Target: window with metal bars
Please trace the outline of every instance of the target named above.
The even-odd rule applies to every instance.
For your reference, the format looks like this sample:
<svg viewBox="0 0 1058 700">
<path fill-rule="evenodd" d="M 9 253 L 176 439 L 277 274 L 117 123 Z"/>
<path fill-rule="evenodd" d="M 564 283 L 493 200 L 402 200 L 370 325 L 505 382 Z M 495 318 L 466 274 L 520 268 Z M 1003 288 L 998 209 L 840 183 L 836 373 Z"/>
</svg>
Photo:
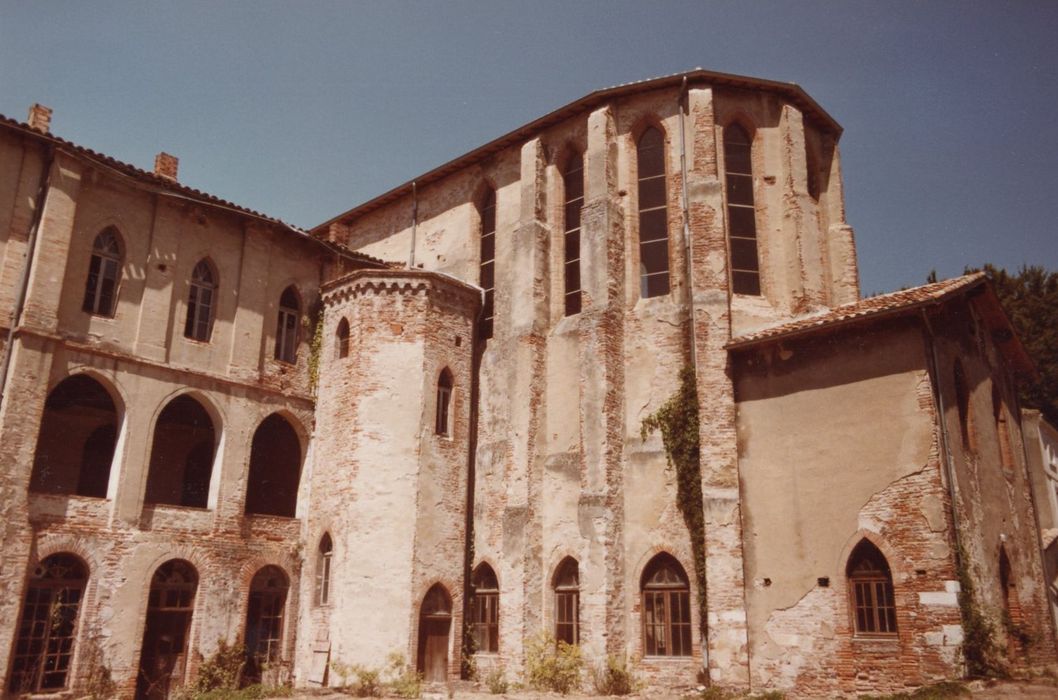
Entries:
<svg viewBox="0 0 1058 700">
<path fill-rule="evenodd" d="M 247 664 L 246 674 L 250 680 L 259 681 L 265 665 L 282 660 L 282 643 L 284 612 L 289 584 L 286 574 L 277 566 L 266 566 L 257 572 L 251 582 L 248 602 L 245 641 Z"/>
<path fill-rule="evenodd" d="M 579 313 L 582 307 L 580 250 L 581 224 L 581 212 L 584 201 L 584 182 L 583 155 L 576 153 L 570 156 L 565 165 L 563 173 L 564 197 L 563 219 L 564 239 L 564 314 L 567 316 Z"/>
<path fill-rule="evenodd" d="M 885 556 L 871 543 L 864 538 L 851 553 L 846 569 L 854 629 L 856 636 L 891 636 L 896 634 L 896 612 L 891 574 Z"/>
<path fill-rule="evenodd" d="M 729 263 L 732 289 L 735 294 L 757 295 L 761 293 L 752 168 L 752 142 L 746 131 L 738 124 L 731 124 L 724 129 L 725 190 L 730 259 Z"/>
<path fill-rule="evenodd" d="M 484 305 L 481 315 L 481 320 L 479 328 L 481 339 L 493 338 L 495 309 L 495 260 L 496 230 L 496 191 L 490 188 L 483 197 L 479 210 L 481 231 L 480 236 L 480 269 L 479 284 L 485 292 Z"/>
<path fill-rule="evenodd" d="M 275 359 L 292 364 L 296 363 L 298 336 L 298 328 L 300 313 L 300 303 L 295 287 L 291 286 L 285 289 L 281 295 L 278 314 L 275 343 Z"/>
<path fill-rule="evenodd" d="M 8 687 L 11 694 L 18 694 L 55 691 L 66 687 L 75 644 L 79 608 L 88 579 L 88 570 L 78 558 L 69 554 L 55 554 L 44 559 L 35 569 L 28 582 L 16 635 L 11 674 Z"/>
<path fill-rule="evenodd" d="M 499 626 L 498 621 L 499 591 L 497 578 L 492 568 L 487 563 L 482 563 L 475 569 L 472 579 L 473 592 L 471 614 L 471 628 L 476 650 L 485 653 L 498 653 Z"/>
<path fill-rule="evenodd" d="M 654 127 L 648 127 L 639 138 L 637 145 L 640 274 L 640 296 L 644 298 L 666 295 L 670 292 L 667 196 L 664 150 L 664 138 L 660 130 Z"/>
<path fill-rule="evenodd" d="M 561 563 L 556 571 L 553 586 L 554 590 L 555 616 L 555 640 L 572 645 L 579 644 L 579 566 L 577 560 L 567 556 Z"/>
<path fill-rule="evenodd" d="M 91 314 L 109 316 L 114 314 L 121 274 L 122 252 L 120 237 L 113 227 L 108 227 L 94 239 L 83 303 L 83 310 Z"/>
<path fill-rule="evenodd" d="M 645 656 L 692 656 L 691 635 L 691 617 L 688 579 L 682 566 L 670 555 L 662 553 L 656 556 L 648 565 L 644 573 L 642 583 L 642 610 L 644 645 Z"/>
<path fill-rule="evenodd" d="M 325 533 L 321 539 L 318 548 L 316 563 L 316 576 L 315 601 L 317 606 L 324 606 L 329 605 L 330 599 L 331 573 L 333 550 L 333 544 L 329 533 Z"/>
<path fill-rule="evenodd" d="M 184 332 L 185 337 L 195 340 L 206 342 L 210 339 L 212 327 L 216 292 L 218 287 L 216 274 L 209 260 L 204 259 L 197 263 L 193 270 L 189 288 L 188 306 Z"/>
</svg>

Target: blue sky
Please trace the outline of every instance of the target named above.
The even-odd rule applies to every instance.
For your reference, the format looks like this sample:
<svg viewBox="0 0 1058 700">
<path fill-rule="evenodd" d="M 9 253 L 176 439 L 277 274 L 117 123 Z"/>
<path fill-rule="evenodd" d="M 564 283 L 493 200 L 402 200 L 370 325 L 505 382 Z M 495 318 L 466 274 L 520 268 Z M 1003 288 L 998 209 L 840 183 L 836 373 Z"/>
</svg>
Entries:
<svg viewBox="0 0 1058 700">
<path fill-rule="evenodd" d="M 148 169 L 160 149 L 180 157 L 180 181 L 307 228 L 595 89 L 698 67 L 799 83 L 845 127 L 842 148 L 848 217 L 857 232 L 863 292 L 870 293 L 921 283 L 933 267 L 943 278 L 988 261 L 1012 269 L 1028 262 L 1058 270 L 1058 130 L 1050 119 L 1058 113 L 1058 2 L 530 2 L 24 2 L 0 0 L 0 113 L 22 120 L 35 100 L 54 108 L 53 133 Z"/>
</svg>

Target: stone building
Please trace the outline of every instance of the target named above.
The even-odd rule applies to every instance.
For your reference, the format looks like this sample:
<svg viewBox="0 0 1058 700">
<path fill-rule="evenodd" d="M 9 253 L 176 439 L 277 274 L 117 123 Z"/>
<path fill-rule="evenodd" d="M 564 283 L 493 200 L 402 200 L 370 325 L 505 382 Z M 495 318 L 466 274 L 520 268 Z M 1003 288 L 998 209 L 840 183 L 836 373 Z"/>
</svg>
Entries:
<svg viewBox="0 0 1058 700">
<path fill-rule="evenodd" d="M 817 695 L 900 688 L 964 674 L 963 618 L 974 613 L 991 622 L 992 662 L 1023 670 L 1054 664 L 1055 645 L 1014 387 L 1035 373 L 985 277 L 971 276 L 861 300 L 854 243 L 843 205 L 837 122 L 796 85 L 697 70 L 594 92 L 306 232 L 179 183 L 176 158 L 161 153 L 150 173 L 51 135 L 47 109 L 35 106 L 27 123 L 0 121 L 0 326 L 3 330 L 0 477 L 4 556 L 0 573 L 0 655 L 7 694 L 77 691 L 107 672 L 123 696 L 165 698 L 224 643 L 245 642 L 250 677 L 309 686 L 332 683 L 343 664 L 382 665 L 397 651 L 434 682 L 458 679 L 470 650 L 477 669 L 521 673 L 526 641 L 543 632 L 579 645 L 592 664 L 617 656 L 645 681 L 659 685 L 712 684 Z M 679 390 L 684 367 L 697 395 L 700 476 L 682 496 L 661 439 L 640 427 Z M 973 587 L 960 608 L 960 581 Z"/>
</svg>

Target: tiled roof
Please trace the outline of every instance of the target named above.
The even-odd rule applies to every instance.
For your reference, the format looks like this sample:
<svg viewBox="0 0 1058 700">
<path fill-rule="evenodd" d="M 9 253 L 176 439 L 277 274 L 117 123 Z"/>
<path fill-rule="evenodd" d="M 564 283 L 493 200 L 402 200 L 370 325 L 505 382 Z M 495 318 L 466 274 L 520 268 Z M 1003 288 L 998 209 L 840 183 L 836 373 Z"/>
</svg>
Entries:
<svg viewBox="0 0 1058 700">
<path fill-rule="evenodd" d="M 372 264 L 383 265 L 388 264 L 377 258 L 352 251 L 347 248 L 321 241 L 302 229 L 275 218 L 172 180 L 56 136 L 50 133 L 42 133 L 26 124 L 0 114 L 0 126 L 14 130 L 26 135 L 52 144 L 75 156 L 86 159 L 164 193 L 186 198 L 255 218 L 278 226 L 303 239 L 335 249 L 343 254 Z"/>
<path fill-rule="evenodd" d="M 778 338 L 801 334 L 836 325 L 903 311 L 923 305 L 938 302 L 957 293 L 983 283 L 986 278 L 985 273 L 978 272 L 972 274 L 891 293 L 871 297 L 806 316 L 775 326 L 755 331 L 732 339 L 727 345 L 727 349 L 735 349 Z"/>
</svg>

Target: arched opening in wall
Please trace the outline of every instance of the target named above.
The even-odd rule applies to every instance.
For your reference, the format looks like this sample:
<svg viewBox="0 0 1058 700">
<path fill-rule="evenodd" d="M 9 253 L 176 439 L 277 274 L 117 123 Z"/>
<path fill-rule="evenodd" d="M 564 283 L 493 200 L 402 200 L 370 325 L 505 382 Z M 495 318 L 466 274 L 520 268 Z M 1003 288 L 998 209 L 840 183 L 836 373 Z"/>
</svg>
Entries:
<svg viewBox="0 0 1058 700">
<path fill-rule="evenodd" d="M 193 270 L 189 286 L 189 294 L 184 333 L 185 337 L 199 341 L 206 342 L 210 340 L 215 310 L 217 289 L 219 285 L 218 276 L 211 262 L 206 258 L 197 263 Z"/>
<path fill-rule="evenodd" d="M 316 567 L 315 601 L 317 606 L 325 606 L 330 604 L 333 548 L 332 540 L 330 534 L 325 532 L 320 541 L 317 552 Z"/>
<path fill-rule="evenodd" d="M 29 490 L 41 493 L 72 494 L 102 498 L 106 496 L 117 439 L 118 425 L 118 412 L 110 395 L 99 382 L 84 374 L 77 374 L 62 381 L 53 389 L 46 400 L 39 432 Z"/>
<path fill-rule="evenodd" d="M 247 661 L 244 673 L 247 680 L 254 683 L 261 683 L 264 671 L 282 660 L 282 645 L 284 613 L 289 587 L 288 577 L 278 566 L 266 566 L 257 572 L 251 582 L 247 611 L 245 638 Z"/>
<path fill-rule="evenodd" d="M 481 339 L 492 339 L 494 327 L 495 305 L 495 261 L 496 239 L 496 191 L 490 187 L 485 193 L 479 206 L 480 228 L 480 255 L 479 284 L 484 291 L 484 301 L 479 328 Z"/>
<path fill-rule="evenodd" d="M 182 685 L 185 676 L 190 628 L 193 614 L 198 580 L 197 571 L 189 562 L 173 559 L 161 565 L 152 577 L 137 680 L 136 700 L 163 700 L 169 696 L 170 689 Z"/>
<path fill-rule="evenodd" d="M 960 360 L 956 359 L 953 368 L 953 377 L 960 432 L 963 449 L 970 452 L 977 452 L 977 439 L 973 416 L 969 390 L 964 369 Z"/>
<path fill-rule="evenodd" d="M 894 636 L 897 632 L 893 584 L 890 569 L 884 556 L 877 547 L 867 539 L 863 539 L 855 548 L 849 558 L 846 569 L 850 605 L 855 636 Z"/>
<path fill-rule="evenodd" d="M 424 598 L 420 609 L 417 663 L 417 668 L 427 682 L 443 682 L 447 679 L 448 657 L 451 623 L 451 599 L 446 589 L 439 583 L 431 587 Z"/>
<path fill-rule="evenodd" d="M 651 125 L 640 136 L 637 143 L 637 163 L 640 277 L 640 296 L 644 298 L 667 295 L 670 290 L 669 267 L 669 241 L 667 203 L 667 190 L 664 147 L 664 136 L 660 130 Z"/>
<path fill-rule="evenodd" d="M 1008 658 L 1012 660 L 1019 658 L 1023 653 L 1024 632 L 1022 631 L 1023 617 L 1017 590 L 1016 580 L 1005 547 L 1001 545 L 999 552 L 999 574 L 1003 617 L 1002 622 L 1006 632 L 1007 652 Z"/>
<path fill-rule="evenodd" d="M 436 399 L 435 434 L 449 436 L 451 431 L 450 408 L 454 385 L 454 380 L 451 371 L 446 367 L 441 371 L 438 381 Z"/>
<path fill-rule="evenodd" d="M 553 580 L 555 637 L 557 641 L 573 645 L 579 644 L 579 566 L 577 561 L 571 557 L 566 557 L 557 568 Z"/>
<path fill-rule="evenodd" d="M 94 315 L 113 316 L 115 309 L 121 276 L 122 250 L 120 236 L 114 227 L 108 227 L 95 237 L 91 255 L 82 309 L 86 312 Z"/>
<path fill-rule="evenodd" d="M 1014 469 L 1014 454 L 1011 442 L 1007 414 L 998 388 L 993 382 L 992 391 L 992 398 L 993 414 L 997 437 L 998 454 L 1001 467 L 1007 476 L 1012 476 Z"/>
<path fill-rule="evenodd" d="M 284 517 L 295 517 L 301 464 L 301 447 L 296 431 L 284 417 L 278 414 L 272 414 L 263 421 L 254 434 L 252 445 L 245 508 L 245 514 L 274 515 Z"/>
<path fill-rule="evenodd" d="M 578 152 L 570 155 L 565 164 L 562 174 L 564 193 L 563 220 L 564 242 L 564 314 L 567 316 L 579 313 L 582 307 L 580 253 L 581 217 L 585 191 L 584 180 L 583 155 Z"/>
<path fill-rule="evenodd" d="M 644 652 L 646 656 L 691 656 L 691 614 L 689 602 L 689 582 L 685 570 L 675 558 L 666 553 L 660 553 L 649 562 L 641 579 Z"/>
<path fill-rule="evenodd" d="M 481 563 L 474 571 L 472 578 L 471 627 L 476 651 L 483 653 L 498 653 L 498 614 L 499 594 L 498 581 L 494 571 L 487 563 Z"/>
<path fill-rule="evenodd" d="M 276 331 L 274 357 L 278 360 L 292 364 L 296 363 L 300 309 L 301 304 L 295 287 L 289 286 L 282 293 L 279 305 Z"/>
<path fill-rule="evenodd" d="M 42 560 L 29 577 L 17 629 L 8 690 L 14 695 L 56 691 L 64 689 L 67 685 L 75 647 L 79 609 L 88 580 L 88 569 L 79 558 L 70 554 L 62 553 L 52 555 Z"/>
<path fill-rule="evenodd" d="M 732 291 L 737 294 L 761 295 L 761 287 L 755 214 L 754 187 L 752 165 L 752 139 L 742 126 L 733 123 L 724 128 L 724 154 L 726 207 L 728 222 L 728 240 L 730 252 L 730 270 Z"/>
<path fill-rule="evenodd" d="M 337 359 L 343 359 L 348 357 L 350 348 L 350 329 L 348 321 L 343 317 L 339 323 L 336 331 L 335 348 L 335 355 Z"/>
<path fill-rule="evenodd" d="M 172 400 L 159 415 L 155 428 L 145 498 L 146 503 L 203 508 L 207 506 L 216 442 L 213 421 L 201 403 L 187 395 L 182 395 Z"/>
</svg>

